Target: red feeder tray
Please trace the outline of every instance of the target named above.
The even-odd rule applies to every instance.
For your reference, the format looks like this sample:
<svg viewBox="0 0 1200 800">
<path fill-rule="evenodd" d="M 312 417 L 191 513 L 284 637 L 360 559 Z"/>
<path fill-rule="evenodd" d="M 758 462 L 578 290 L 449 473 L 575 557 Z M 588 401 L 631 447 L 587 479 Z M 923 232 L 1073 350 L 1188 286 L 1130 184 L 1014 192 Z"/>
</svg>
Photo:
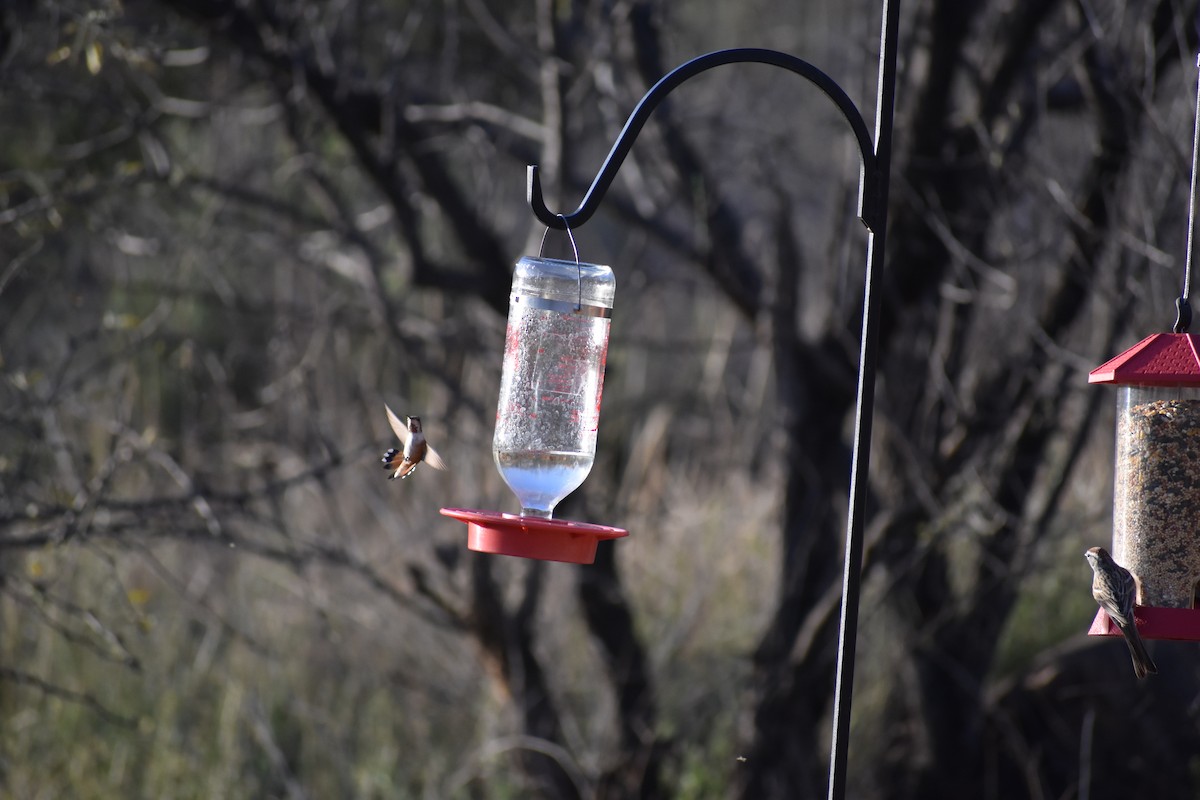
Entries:
<svg viewBox="0 0 1200 800">
<path fill-rule="evenodd" d="M 628 530 L 589 523 L 504 514 L 498 512 L 453 508 L 442 508 L 440 513 L 468 524 L 468 549 L 480 552 L 544 560 L 583 564 L 593 564 L 598 541 L 626 537 Z"/>
<path fill-rule="evenodd" d="M 1144 639 L 1152 639 L 1190 641 L 1200 640 L 1200 609 L 1186 609 L 1144 606 L 1135 606 L 1134 616 L 1140 636 Z M 1122 636 L 1120 630 L 1103 609 L 1099 609 L 1088 633 L 1091 636 Z"/>
</svg>

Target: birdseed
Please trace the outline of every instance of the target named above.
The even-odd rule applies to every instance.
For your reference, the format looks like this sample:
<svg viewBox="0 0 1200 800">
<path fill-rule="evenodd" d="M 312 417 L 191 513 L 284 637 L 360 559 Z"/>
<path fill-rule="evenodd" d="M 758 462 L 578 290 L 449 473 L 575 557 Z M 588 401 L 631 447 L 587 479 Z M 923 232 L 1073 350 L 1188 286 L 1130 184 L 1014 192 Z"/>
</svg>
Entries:
<svg viewBox="0 0 1200 800">
<path fill-rule="evenodd" d="M 1200 535 L 1197 530 L 1200 519 L 1200 399 L 1161 399 L 1143 403 L 1131 403 L 1117 418 L 1117 462 L 1115 479 L 1113 553 L 1115 559 L 1133 573 L 1139 582 L 1138 604 L 1160 607 L 1193 608 L 1196 581 L 1200 578 Z"/>
</svg>

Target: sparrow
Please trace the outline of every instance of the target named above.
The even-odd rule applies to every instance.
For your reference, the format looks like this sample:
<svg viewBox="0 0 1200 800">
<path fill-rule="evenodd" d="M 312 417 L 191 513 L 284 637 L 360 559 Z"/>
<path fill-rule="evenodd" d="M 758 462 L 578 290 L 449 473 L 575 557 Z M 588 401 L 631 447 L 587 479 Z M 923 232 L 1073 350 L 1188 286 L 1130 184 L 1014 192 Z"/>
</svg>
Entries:
<svg viewBox="0 0 1200 800">
<path fill-rule="evenodd" d="M 1103 547 L 1092 547 L 1084 553 L 1094 573 L 1092 592 L 1095 600 L 1122 632 L 1129 648 L 1136 677 L 1140 679 L 1151 673 L 1157 674 L 1156 666 L 1147 652 L 1136 626 L 1134 611 L 1136 584 L 1134 575 L 1116 563 Z"/>
<path fill-rule="evenodd" d="M 390 472 L 389 480 L 398 478 L 405 479 L 423 461 L 435 469 L 446 470 L 446 464 L 435 450 L 429 446 L 423 433 L 420 418 L 413 416 L 407 417 L 407 425 L 402 422 L 385 403 L 385 409 L 389 424 L 401 442 L 402 449 L 391 448 L 386 451 L 381 460 L 384 468 Z"/>
</svg>

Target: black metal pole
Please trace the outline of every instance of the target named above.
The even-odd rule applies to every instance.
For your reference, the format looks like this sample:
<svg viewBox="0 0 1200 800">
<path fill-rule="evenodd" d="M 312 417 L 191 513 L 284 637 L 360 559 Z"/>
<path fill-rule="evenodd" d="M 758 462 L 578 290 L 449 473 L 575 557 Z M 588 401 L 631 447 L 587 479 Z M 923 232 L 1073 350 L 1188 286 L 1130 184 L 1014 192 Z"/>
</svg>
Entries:
<svg viewBox="0 0 1200 800">
<path fill-rule="evenodd" d="M 1192 310 L 1190 304 L 1191 282 L 1194 260 L 1194 244 L 1196 236 L 1197 216 L 1196 212 L 1198 180 L 1197 168 L 1200 163 L 1200 80 L 1198 80 L 1196 107 L 1194 119 L 1193 144 L 1188 212 L 1189 221 L 1187 233 L 1183 284 L 1180 296 L 1176 299 L 1177 317 L 1173 327 L 1173 332 L 1179 334 L 1188 332 L 1192 319 Z M 1196 65 L 1200 71 L 1200 55 Z"/>
<path fill-rule="evenodd" d="M 559 229 L 577 228 L 591 218 L 649 116 L 667 94 L 693 76 L 719 65 L 733 63 L 764 63 L 797 73 L 818 87 L 833 101 L 852 128 L 862 159 L 859 215 L 868 229 L 868 238 L 858 381 L 836 674 L 828 798 L 841 800 L 845 797 L 849 730 L 861 582 L 861 571 L 877 357 L 880 296 L 877 284 L 884 262 L 897 55 L 899 0 L 884 0 L 874 145 L 860 112 L 841 88 L 827 74 L 799 58 L 776 51 L 746 48 L 717 51 L 691 60 L 666 75 L 648 91 L 631 114 L 579 207 L 571 214 L 557 214 L 546 208 L 536 164 L 528 168 L 528 199 L 535 216 L 545 225 Z"/>
<path fill-rule="evenodd" d="M 863 548 L 877 354 L 880 295 L 877 289 L 877 280 L 884 266 L 887 212 L 896 78 L 899 0 L 884 0 L 879 66 L 876 120 L 876 158 L 880 198 L 878 226 L 869 232 L 860 351 L 857 403 L 846 540 L 834 707 L 828 796 L 830 800 L 843 800 L 846 792 L 846 779 Z"/>
</svg>

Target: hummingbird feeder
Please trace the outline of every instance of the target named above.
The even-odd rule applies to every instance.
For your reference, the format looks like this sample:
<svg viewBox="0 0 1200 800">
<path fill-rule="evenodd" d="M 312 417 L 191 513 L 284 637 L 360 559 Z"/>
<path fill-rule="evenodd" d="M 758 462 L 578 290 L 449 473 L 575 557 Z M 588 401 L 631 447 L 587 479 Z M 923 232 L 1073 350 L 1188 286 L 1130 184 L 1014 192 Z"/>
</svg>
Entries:
<svg viewBox="0 0 1200 800">
<path fill-rule="evenodd" d="M 1189 300 L 1196 221 L 1197 165 L 1200 157 L 1200 86 L 1198 82 L 1187 242 L 1182 293 L 1176 301 L 1177 317 L 1172 333 L 1153 334 L 1089 373 L 1089 382 L 1117 385 L 1112 557 L 1134 575 L 1137 585 L 1134 616 L 1141 638 L 1200 641 L 1200 609 L 1195 608 L 1196 583 L 1200 580 L 1200 336 L 1186 332 L 1193 318 Z M 1088 634 L 1120 636 L 1119 630 L 1101 608 Z"/>
<path fill-rule="evenodd" d="M 555 506 L 585 480 L 594 462 L 615 279 L 609 266 L 538 257 L 522 257 L 514 267 L 503 366 L 492 453 L 498 470 L 521 504 L 520 515 L 462 509 L 442 509 L 443 514 L 465 521 L 469 528 L 468 547 L 476 551 L 576 563 L 593 563 L 598 541 L 626 536 L 628 531 L 606 526 L 552 519 Z"/>
<path fill-rule="evenodd" d="M 627 536 L 623 529 L 552 519 L 553 507 L 584 480 L 593 463 L 615 281 L 610 268 L 579 262 L 577 251 L 574 262 L 539 258 L 520 258 L 514 273 L 493 450 L 497 467 L 522 504 L 521 515 L 443 507 L 442 513 L 468 523 L 470 549 L 539 559 L 591 564 L 598 541 Z M 849 125 L 862 157 L 858 214 L 868 232 L 853 449 L 848 506 L 828 789 L 829 800 L 843 800 L 846 792 L 849 731 L 860 592 L 866 494 L 879 331 L 880 299 L 877 283 L 883 268 L 899 26 L 899 0 L 884 0 L 874 142 L 860 110 L 834 79 L 810 63 L 786 53 L 756 48 L 735 48 L 706 53 L 675 68 L 650 88 L 632 112 L 577 210 L 559 215 L 546 208 L 536 165 L 528 168 L 527 198 L 534 215 L 548 228 L 570 231 L 591 218 L 650 114 L 670 92 L 692 78 L 720 65 L 754 63 L 782 69 L 806 79 L 832 101 Z"/>
</svg>

